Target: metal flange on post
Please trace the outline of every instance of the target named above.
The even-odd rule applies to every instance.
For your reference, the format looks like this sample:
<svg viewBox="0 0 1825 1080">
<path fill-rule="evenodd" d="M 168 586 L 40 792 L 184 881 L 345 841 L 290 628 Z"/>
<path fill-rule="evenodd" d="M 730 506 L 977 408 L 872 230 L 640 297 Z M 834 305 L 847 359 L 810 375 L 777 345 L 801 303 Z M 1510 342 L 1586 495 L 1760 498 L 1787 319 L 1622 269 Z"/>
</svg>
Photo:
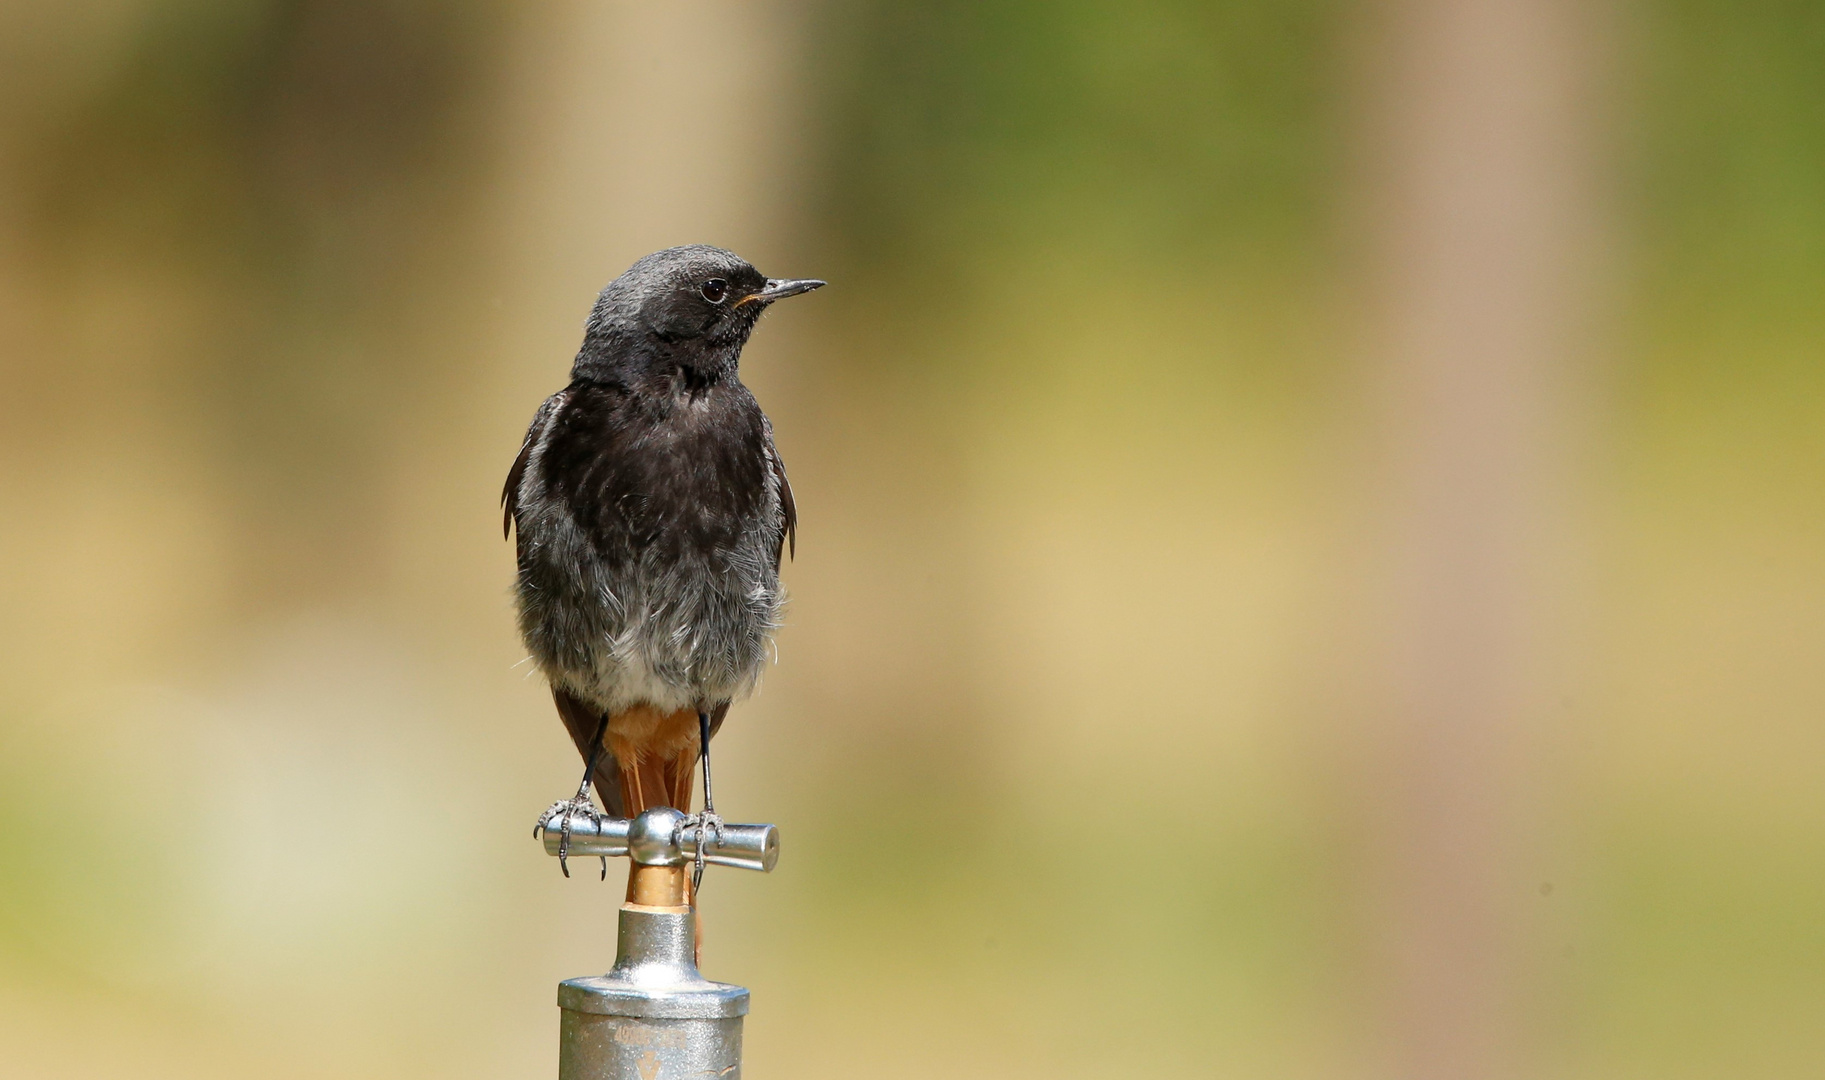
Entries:
<svg viewBox="0 0 1825 1080">
<path fill-rule="evenodd" d="M 617 954 L 613 968 L 604 975 L 571 979 L 559 984 L 558 1001 L 561 1011 L 559 1080 L 739 1080 L 743 1021 L 750 1004 L 746 988 L 703 979 L 695 963 L 695 912 L 685 903 L 684 876 L 699 859 L 704 863 L 769 872 L 778 861 L 778 829 L 771 825 L 728 825 L 699 831 L 681 811 L 663 807 L 646 811 L 634 819 L 573 819 L 567 838 L 555 827 L 543 833 L 544 848 L 555 857 L 563 846 L 566 857 L 629 856 L 635 864 L 628 901 L 620 908 Z"/>
</svg>

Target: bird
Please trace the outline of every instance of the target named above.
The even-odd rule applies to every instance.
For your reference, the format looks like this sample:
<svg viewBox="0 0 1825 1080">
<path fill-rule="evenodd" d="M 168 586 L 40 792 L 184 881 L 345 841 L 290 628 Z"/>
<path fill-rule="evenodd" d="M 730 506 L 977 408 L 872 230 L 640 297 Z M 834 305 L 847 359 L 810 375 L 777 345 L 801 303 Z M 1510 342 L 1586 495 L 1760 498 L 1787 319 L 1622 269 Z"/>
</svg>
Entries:
<svg viewBox="0 0 1825 1080">
<path fill-rule="evenodd" d="M 713 801 L 708 748 L 733 703 L 754 692 L 782 614 L 781 561 L 795 550 L 798 511 L 769 419 L 739 376 L 740 355 L 762 313 L 779 300 L 823 287 L 821 279 L 770 279 L 728 249 L 689 244 L 646 255 L 604 287 L 591 311 L 566 386 L 545 400 L 534 416 L 502 489 L 503 536 L 516 536 L 516 604 L 521 638 L 550 687 L 557 712 L 586 765 L 576 795 L 551 805 L 533 831 L 559 828 L 562 871 L 573 817 L 601 820 L 589 796 L 593 786 L 610 816 L 629 818 L 661 805 L 689 813 L 696 764 L 704 765 L 703 812 L 686 819 L 695 829 L 722 829 Z M 700 884 L 700 858 L 690 895 Z"/>
</svg>

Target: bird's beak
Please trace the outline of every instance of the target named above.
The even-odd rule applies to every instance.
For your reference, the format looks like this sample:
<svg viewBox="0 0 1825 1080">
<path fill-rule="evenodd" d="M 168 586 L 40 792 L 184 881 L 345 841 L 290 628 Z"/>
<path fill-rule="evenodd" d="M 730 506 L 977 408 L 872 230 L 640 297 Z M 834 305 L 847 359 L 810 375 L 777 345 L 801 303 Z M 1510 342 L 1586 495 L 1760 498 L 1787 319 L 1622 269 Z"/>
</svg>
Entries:
<svg viewBox="0 0 1825 1080">
<path fill-rule="evenodd" d="M 812 291 L 825 285 L 825 281 L 814 279 L 768 279 L 763 289 L 739 300 L 734 306 L 739 307 L 752 302 L 766 305 L 780 299 Z"/>
</svg>

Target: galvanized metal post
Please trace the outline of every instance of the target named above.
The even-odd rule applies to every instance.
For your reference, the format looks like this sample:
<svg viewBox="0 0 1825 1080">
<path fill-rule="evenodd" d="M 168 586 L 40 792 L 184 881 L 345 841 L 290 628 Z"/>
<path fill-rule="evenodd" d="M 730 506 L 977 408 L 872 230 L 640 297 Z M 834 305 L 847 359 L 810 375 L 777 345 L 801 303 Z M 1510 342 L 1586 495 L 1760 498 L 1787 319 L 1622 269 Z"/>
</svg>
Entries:
<svg viewBox="0 0 1825 1080">
<path fill-rule="evenodd" d="M 746 988 L 703 979 L 695 963 L 695 912 L 677 895 L 665 904 L 624 903 L 620 909 L 617 956 L 613 968 L 604 975 L 570 979 L 560 984 L 560 1080 L 740 1080 L 743 1019 L 750 1005 Z M 575 820 L 567 839 L 556 829 L 544 833 L 545 850 L 555 856 L 564 845 L 567 857 L 630 856 L 638 867 L 672 868 L 681 884 L 686 865 L 697 861 L 700 842 L 703 862 L 769 872 L 778 861 L 778 831 L 773 825 L 728 825 L 700 832 L 676 809 L 658 808 L 629 819 Z"/>
</svg>

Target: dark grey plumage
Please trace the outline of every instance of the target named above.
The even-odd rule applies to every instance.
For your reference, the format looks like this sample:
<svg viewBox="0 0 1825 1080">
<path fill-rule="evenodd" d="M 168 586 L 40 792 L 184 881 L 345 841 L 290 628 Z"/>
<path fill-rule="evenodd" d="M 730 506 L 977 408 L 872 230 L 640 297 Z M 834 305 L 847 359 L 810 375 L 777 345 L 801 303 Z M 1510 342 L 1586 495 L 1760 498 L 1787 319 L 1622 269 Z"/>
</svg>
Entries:
<svg viewBox="0 0 1825 1080">
<path fill-rule="evenodd" d="M 593 309 L 567 387 L 550 397 L 536 413 L 504 489 L 505 525 L 517 528 L 519 625 L 526 645 L 553 687 L 560 713 L 586 758 L 594 740 L 624 716 L 708 713 L 718 726 L 730 702 L 751 693 L 760 677 L 784 600 L 779 578 L 781 551 L 795 542 L 796 510 L 769 421 L 738 376 L 738 358 L 759 316 L 772 301 L 823 283 L 771 281 L 728 250 L 691 245 L 647 255 L 605 288 Z M 595 781 L 611 811 L 625 812 L 613 797 L 617 762 L 603 761 Z M 668 755 L 670 749 L 609 740 L 622 756 Z"/>
</svg>

